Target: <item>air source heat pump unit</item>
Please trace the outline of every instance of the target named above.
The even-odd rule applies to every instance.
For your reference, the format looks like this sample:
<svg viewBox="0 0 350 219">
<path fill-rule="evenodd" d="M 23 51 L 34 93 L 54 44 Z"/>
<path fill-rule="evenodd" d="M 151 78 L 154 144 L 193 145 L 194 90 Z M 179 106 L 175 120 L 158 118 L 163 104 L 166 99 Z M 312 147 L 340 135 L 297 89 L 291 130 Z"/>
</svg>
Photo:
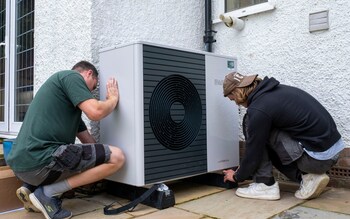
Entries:
<svg viewBox="0 0 350 219">
<path fill-rule="evenodd" d="M 104 99 L 106 95 L 106 82 L 111 77 L 115 77 L 118 81 L 120 97 L 119 105 L 114 112 L 100 122 L 100 140 L 104 143 L 120 147 L 126 155 L 126 164 L 122 169 L 107 179 L 135 186 L 141 186 L 173 180 L 220 170 L 238 165 L 239 160 L 238 133 L 238 114 L 236 104 L 223 97 L 222 84 L 225 75 L 236 69 L 236 59 L 232 57 L 222 56 L 210 53 L 170 47 L 161 45 L 143 42 L 138 42 L 132 44 L 101 50 L 100 55 L 100 98 Z"/>
</svg>

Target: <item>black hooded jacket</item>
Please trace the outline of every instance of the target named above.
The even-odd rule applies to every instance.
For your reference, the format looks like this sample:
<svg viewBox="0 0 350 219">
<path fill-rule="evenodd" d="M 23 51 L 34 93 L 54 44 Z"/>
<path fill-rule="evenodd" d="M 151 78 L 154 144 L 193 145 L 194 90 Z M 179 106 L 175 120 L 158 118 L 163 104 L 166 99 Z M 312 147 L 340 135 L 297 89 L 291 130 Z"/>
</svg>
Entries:
<svg viewBox="0 0 350 219">
<path fill-rule="evenodd" d="M 247 134 L 245 154 L 239 169 L 236 174 L 235 177 L 238 182 L 244 181 L 255 172 L 261 162 L 263 150 L 267 143 L 272 129 L 277 129 L 289 133 L 291 137 L 300 142 L 309 151 L 321 152 L 328 149 L 339 140 L 341 136 L 337 130 L 335 123 L 328 111 L 314 98 L 306 92 L 297 88 L 280 84 L 276 79 L 265 77 L 256 88 L 248 97 L 248 106 L 247 110 L 248 120 L 248 132 Z"/>
</svg>

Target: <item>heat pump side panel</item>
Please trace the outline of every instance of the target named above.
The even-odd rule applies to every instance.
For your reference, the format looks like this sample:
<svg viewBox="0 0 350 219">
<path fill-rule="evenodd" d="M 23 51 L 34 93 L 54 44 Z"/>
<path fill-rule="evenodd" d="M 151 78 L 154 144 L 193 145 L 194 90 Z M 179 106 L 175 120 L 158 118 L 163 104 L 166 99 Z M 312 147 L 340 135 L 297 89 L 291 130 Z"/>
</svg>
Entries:
<svg viewBox="0 0 350 219">
<path fill-rule="evenodd" d="M 140 59 L 142 59 L 141 52 L 142 48 L 139 43 L 108 50 L 100 53 L 100 97 L 102 100 L 106 98 L 106 87 L 107 80 L 111 77 L 115 77 L 118 83 L 120 99 L 117 108 L 108 116 L 100 121 L 100 138 L 102 143 L 112 145 L 121 148 L 125 155 L 126 159 L 125 165 L 117 172 L 107 179 L 131 185 L 140 186 L 144 186 L 144 148 L 143 141 L 144 137 L 143 130 L 143 88 L 142 67 Z"/>
<path fill-rule="evenodd" d="M 206 74 L 207 118 L 207 146 L 208 172 L 211 172 L 237 166 L 239 165 L 239 141 L 238 128 L 239 124 L 238 119 L 238 107 L 234 102 L 223 96 L 223 88 L 222 86 L 225 75 L 232 71 L 236 70 L 237 59 L 231 57 L 219 56 L 214 54 L 212 55 L 206 55 Z"/>
</svg>

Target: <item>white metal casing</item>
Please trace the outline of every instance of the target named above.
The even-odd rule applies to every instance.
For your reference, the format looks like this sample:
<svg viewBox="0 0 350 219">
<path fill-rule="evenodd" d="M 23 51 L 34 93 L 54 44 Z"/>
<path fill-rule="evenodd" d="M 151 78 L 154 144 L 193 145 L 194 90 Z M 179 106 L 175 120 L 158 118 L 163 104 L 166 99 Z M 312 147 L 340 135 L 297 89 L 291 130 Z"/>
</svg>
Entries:
<svg viewBox="0 0 350 219">
<path fill-rule="evenodd" d="M 230 72 L 236 70 L 236 58 L 199 51 L 187 50 L 145 42 L 138 42 L 130 44 L 101 50 L 100 55 L 100 98 L 103 100 L 106 96 L 106 90 L 105 86 L 107 81 L 110 77 L 115 77 L 118 81 L 120 98 L 118 106 L 115 111 L 100 122 L 100 138 L 102 143 L 120 147 L 124 152 L 126 156 L 126 162 L 123 168 L 107 179 L 127 184 L 138 186 L 143 186 L 147 184 L 145 181 L 144 124 L 144 104 L 143 81 L 143 45 L 149 45 L 159 47 L 191 52 L 205 55 L 206 120 L 207 138 L 207 167 L 204 173 L 220 170 L 238 165 L 239 160 L 238 133 L 238 116 L 237 107 L 234 103 L 223 96 L 222 87 L 222 83 L 225 75 Z M 167 181 L 192 176 L 191 174 L 184 176 L 177 176 L 164 180 Z M 165 182 L 162 179 L 154 182 Z M 200 172 L 193 175 L 201 174 Z"/>
</svg>

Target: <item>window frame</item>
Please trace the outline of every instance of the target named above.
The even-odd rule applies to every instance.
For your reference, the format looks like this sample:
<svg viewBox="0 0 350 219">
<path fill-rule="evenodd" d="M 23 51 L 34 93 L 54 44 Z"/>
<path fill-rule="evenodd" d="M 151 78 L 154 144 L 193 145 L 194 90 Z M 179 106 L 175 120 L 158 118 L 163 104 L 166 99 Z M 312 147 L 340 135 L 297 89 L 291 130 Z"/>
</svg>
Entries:
<svg viewBox="0 0 350 219">
<path fill-rule="evenodd" d="M 6 4 L 6 13 L 5 17 L 6 21 L 5 36 L 5 81 L 4 90 L 5 94 L 4 97 L 5 101 L 4 106 L 4 121 L 0 121 L 0 138 L 6 138 L 16 136 L 20 129 L 23 121 L 16 121 L 16 106 L 17 90 L 18 86 L 16 84 L 18 79 L 17 76 L 17 61 L 18 56 L 17 49 L 17 36 L 18 20 L 17 15 L 18 11 L 18 5 L 17 1 L 5 0 Z M 31 86 L 34 87 L 34 80 Z M 32 10 L 35 11 L 35 6 Z M 34 60 L 32 64 L 34 66 Z M 34 50 L 34 44 L 33 47 Z"/>
<path fill-rule="evenodd" d="M 276 1 L 274 0 L 268 0 L 268 2 L 261 3 L 247 7 L 238 9 L 233 11 L 227 12 L 225 14 L 225 1 L 220 1 L 218 2 L 218 6 L 219 14 L 224 14 L 222 15 L 229 16 L 239 18 L 254 14 L 255 14 L 267 11 L 273 10 L 275 9 Z M 213 23 L 219 23 L 223 21 L 218 18 L 213 20 Z"/>
<path fill-rule="evenodd" d="M 5 1 L 6 6 L 5 7 L 6 12 L 5 17 L 6 21 L 5 22 L 5 42 L 4 40 L 5 45 L 2 45 L 2 48 L 4 48 L 5 55 L 4 57 L 5 61 L 4 62 L 5 66 L 4 71 L 5 69 L 4 76 L 4 121 L 0 121 L 0 132 L 3 132 L 8 133 L 10 129 L 9 128 L 9 101 L 9 97 L 8 93 L 11 88 L 9 88 L 10 84 L 9 74 L 10 70 L 10 66 L 11 66 L 9 61 L 10 59 L 9 54 L 11 54 L 9 44 L 10 46 L 10 38 L 11 40 L 10 33 L 10 28 L 9 28 L 12 24 L 10 23 L 11 19 L 11 6 L 12 2 L 10 1 Z"/>
<path fill-rule="evenodd" d="M 9 80 L 9 87 L 10 89 L 8 91 L 10 99 L 8 107 L 7 107 L 9 111 L 9 129 L 8 129 L 10 133 L 15 133 L 19 131 L 21 124 L 20 122 L 15 122 L 14 118 L 15 118 L 14 112 L 15 102 L 14 97 L 15 99 L 15 83 L 16 77 L 15 79 L 16 65 L 16 43 L 17 39 L 16 35 L 17 23 L 17 1 L 11 1 L 10 18 L 10 39 L 11 39 L 9 43 L 10 56 L 8 57 L 9 65 L 9 70 L 8 74 Z"/>
</svg>

